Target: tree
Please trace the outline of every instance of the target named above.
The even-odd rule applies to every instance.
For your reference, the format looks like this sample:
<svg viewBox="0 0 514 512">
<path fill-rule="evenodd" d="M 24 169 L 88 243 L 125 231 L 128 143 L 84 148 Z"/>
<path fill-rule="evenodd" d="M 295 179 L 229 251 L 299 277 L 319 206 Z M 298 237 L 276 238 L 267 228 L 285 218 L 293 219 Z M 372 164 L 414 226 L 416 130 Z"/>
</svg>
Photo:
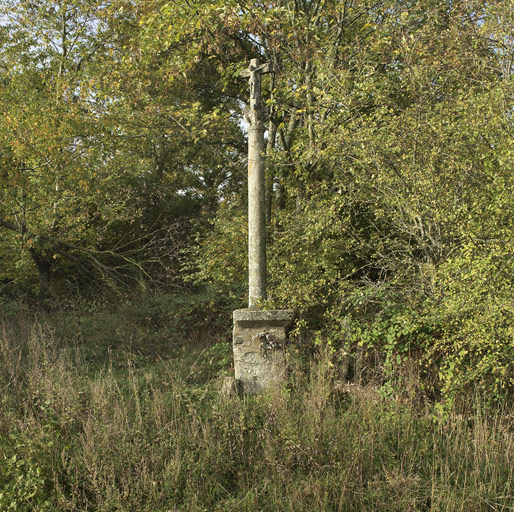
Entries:
<svg viewBox="0 0 514 512">
<path fill-rule="evenodd" d="M 0 60 L 2 65 L 0 137 L 2 148 L 2 196 L 0 222 L 5 250 L 11 251 L 15 240 L 20 256 L 11 259 L 12 267 L 7 272 L 23 271 L 25 258 L 30 255 L 38 270 L 41 294 L 47 294 L 51 268 L 61 259 L 81 264 L 73 253 L 78 246 L 85 250 L 101 237 L 110 218 L 124 216 L 125 201 L 119 178 L 110 165 L 109 144 L 104 143 L 101 127 L 102 100 L 97 96 L 95 65 L 106 42 L 104 28 L 100 18 L 103 2 L 64 0 L 60 2 L 33 2 L 12 0 L 3 6 L 2 45 Z M 95 258 L 91 252 L 87 254 L 92 262 Z"/>
<path fill-rule="evenodd" d="M 202 76 L 189 88 L 177 89 L 170 95 L 170 83 L 159 87 L 162 77 L 154 67 L 156 60 L 136 60 L 139 32 L 134 4 L 123 2 L 62 1 L 37 3 L 14 0 L 4 7 L 6 22 L 2 29 L 4 42 L 1 59 L 4 72 L 1 95 L 3 116 L 1 122 L 3 166 L 1 216 L 1 235 L 8 264 L 3 268 L 6 276 L 12 278 L 25 274 L 29 259 L 37 266 L 41 294 L 47 295 L 51 271 L 107 278 L 121 284 L 131 275 L 148 277 L 160 267 L 163 274 L 171 272 L 169 260 L 175 258 L 182 234 L 175 233 L 178 218 L 203 206 L 209 211 L 216 200 L 216 189 L 225 178 L 221 176 L 219 158 L 201 138 L 204 128 L 191 125 L 187 118 L 202 110 L 201 100 L 207 96 L 200 89 L 208 74 Z M 189 111 L 176 107 L 187 97 L 189 102 Z M 210 157 L 208 166 L 201 163 L 206 155 Z M 19 252 L 11 252 L 14 244 Z"/>
</svg>

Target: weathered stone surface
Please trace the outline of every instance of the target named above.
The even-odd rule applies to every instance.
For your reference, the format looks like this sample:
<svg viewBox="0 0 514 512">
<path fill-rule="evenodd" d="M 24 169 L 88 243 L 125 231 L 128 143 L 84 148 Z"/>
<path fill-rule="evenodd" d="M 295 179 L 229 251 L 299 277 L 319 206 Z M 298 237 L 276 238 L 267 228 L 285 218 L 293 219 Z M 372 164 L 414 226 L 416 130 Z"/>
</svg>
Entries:
<svg viewBox="0 0 514 512">
<path fill-rule="evenodd" d="M 283 324 L 284 327 L 288 327 L 294 319 L 294 310 L 266 310 L 244 309 L 240 309 L 233 312 L 233 316 L 234 322 L 243 323 L 262 323 L 271 324 L 279 326 Z"/>
<path fill-rule="evenodd" d="M 250 98 L 247 120 L 249 124 L 248 129 L 248 236 L 249 290 L 249 306 L 251 307 L 266 299 L 266 240 L 265 201 L 265 160 L 263 155 L 265 151 L 264 127 L 264 110 L 261 97 L 261 73 L 268 73 L 272 71 L 270 64 L 260 65 L 259 60 L 254 58 L 250 62 L 249 68 L 243 72 L 242 76 L 249 78 Z"/>
<path fill-rule="evenodd" d="M 286 367 L 285 352 L 288 330 L 294 319 L 294 312 L 290 310 L 263 310 L 242 309 L 234 311 L 233 348 L 234 356 L 235 378 L 240 384 L 242 391 L 246 394 L 260 394 L 284 379 Z"/>
<path fill-rule="evenodd" d="M 225 377 L 222 383 L 220 391 L 221 391 L 221 394 L 227 397 L 234 397 L 243 392 L 242 388 L 241 383 L 232 377 Z"/>
</svg>

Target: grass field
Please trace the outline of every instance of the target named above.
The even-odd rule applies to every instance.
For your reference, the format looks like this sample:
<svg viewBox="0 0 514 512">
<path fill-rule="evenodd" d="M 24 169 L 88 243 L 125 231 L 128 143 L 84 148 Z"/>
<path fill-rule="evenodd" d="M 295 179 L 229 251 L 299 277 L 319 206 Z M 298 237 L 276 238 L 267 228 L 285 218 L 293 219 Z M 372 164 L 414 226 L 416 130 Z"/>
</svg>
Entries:
<svg viewBox="0 0 514 512">
<path fill-rule="evenodd" d="M 36 313 L 21 303 L 4 308 L 0 337 L 0 511 L 129 511 L 133 512 L 198 511 L 503 511 L 514 510 L 514 425 L 511 407 L 486 412 L 478 403 L 438 419 L 430 403 L 400 399 L 393 393 L 384 394 L 373 384 L 340 386 L 336 381 L 337 369 L 326 354 L 313 355 L 311 361 L 291 356 L 289 385 L 258 398 L 228 398 L 219 393 L 221 379 L 231 372 L 230 317 L 219 320 L 182 305 L 193 321 L 183 329 L 166 311 L 166 303 L 153 300 L 152 305 L 127 302 L 108 307 L 101 304 L 71 304 L 52 311 Z"/>
</svg>

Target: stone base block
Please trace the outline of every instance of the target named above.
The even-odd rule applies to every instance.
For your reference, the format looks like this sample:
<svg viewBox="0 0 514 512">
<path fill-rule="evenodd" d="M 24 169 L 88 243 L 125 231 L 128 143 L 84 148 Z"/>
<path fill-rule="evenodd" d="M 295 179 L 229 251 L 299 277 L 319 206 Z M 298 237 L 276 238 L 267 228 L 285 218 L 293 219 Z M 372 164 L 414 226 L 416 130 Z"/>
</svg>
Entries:
<svg viewBox="0 0 514 512">
<path fill-rule="evenodd" d="M 233 350 L 234 356 L 235 378 L 243 393 L 254 395 L 263 393 L 273 385 L 283 381 L 286 369 L 284 352 L 287 340 L 288 330 L 291 326 L 295 316 L 293 310 L 263 310 L 241 309 L 233 311 Z"/>
</svg>

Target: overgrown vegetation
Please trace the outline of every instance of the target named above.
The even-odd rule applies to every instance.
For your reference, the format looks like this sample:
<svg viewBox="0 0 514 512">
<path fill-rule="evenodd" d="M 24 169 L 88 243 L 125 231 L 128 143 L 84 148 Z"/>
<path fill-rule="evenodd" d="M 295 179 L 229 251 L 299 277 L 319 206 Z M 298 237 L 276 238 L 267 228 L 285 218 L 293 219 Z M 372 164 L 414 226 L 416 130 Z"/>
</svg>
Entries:
<svg viewBox="0 0 514 512">
<path fill-rule="evenodd" d="M 514 234 L 513 13 L 510 3 L 498 0 L 200 0 L 4 0 L 0 6 L 0 308 L 3 321 L 0 373 L 0 510 L 304 510 L 507 510 L 513 503 L 510 482 L 512 392 L 514 388 Z M 216 391 L 223 374 L 230 371 L 230 311 L 246 304 L 247 149 L 243 111 L 249 90 L 239 71 L 254 57 L 273 64 L 274 73 L 265 75 L 262 92 L 267 111 L 266 198 L 269 285 L 267 306 L 297 310 L 289 386 L 261 399 L 224 399 Z"/>
<path fill-rule="evenodd" d="M 18 511 L 188 511 L 367 510 L 435 510 L 454 511 L 509 510 L 513 503 L 514 437 L 511 414 L 508 410 L 484 410 L 476 400 L 442 418 L 420 396 L 415 375 L 404 374 L 403 393 L 389 393 L 372 385 L 346 385 L 339 381 L 334 356 L 321 349 L 309 360 L 291 352 L 289 385 L 262 397 L 228 398 L 219 393 L 220 379 L 230 370 L 231 350 L 225 334 L 209 343 L 176 335 L 172 320 L 164 327 L 153 322 L 162 320 L 154 302 L 148 302 L 149 318 L 133 316 L 133 305 L 121 304 L 110 312 L 96 306 L 36 315 L 21 310 L 3 319 L 0 349 L 0 509 Z M 166 335 L 166 344 L 150 336 L 139 337 L 139 329 Z"/>
</svg>

